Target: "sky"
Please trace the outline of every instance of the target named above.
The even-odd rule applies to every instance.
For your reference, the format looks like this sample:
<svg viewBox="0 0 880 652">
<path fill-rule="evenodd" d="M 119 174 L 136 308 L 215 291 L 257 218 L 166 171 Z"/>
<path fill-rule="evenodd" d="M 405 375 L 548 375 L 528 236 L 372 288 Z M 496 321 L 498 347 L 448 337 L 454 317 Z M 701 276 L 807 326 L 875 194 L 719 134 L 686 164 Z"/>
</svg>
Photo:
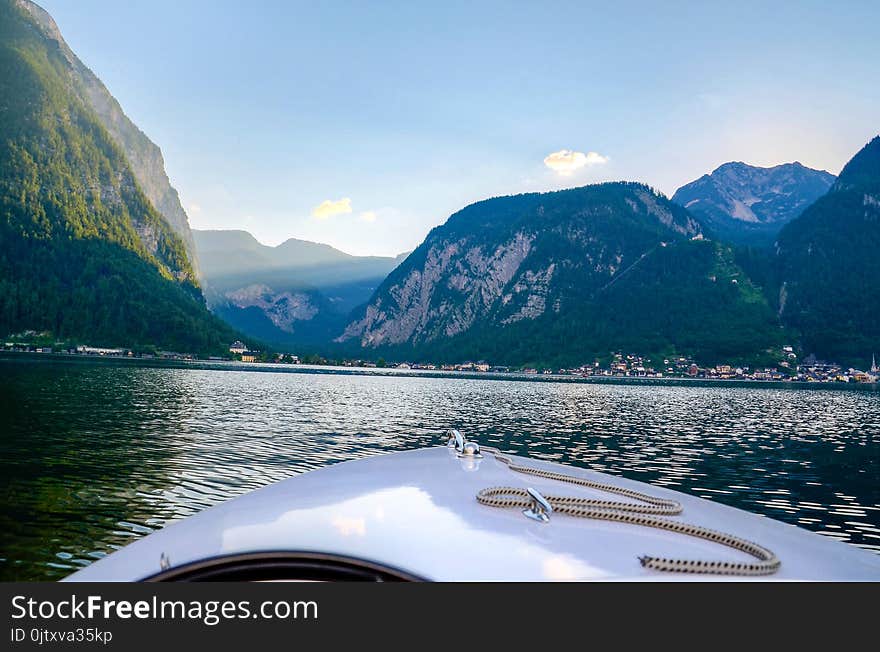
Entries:
<svg viewBox="0 0 880 652">
<path fill-rule="evenodd" d="M 193 0 L 36 0 L 53 15 L 70 47 L 102 80 L 128 115 L 163 151 L 167 171 L 194 228 L 244 229 L 271 246 L 293 237 L 323 242 L 357 255 L 395 255 L 415 248 L 433 227 L 467 204 L 492 196 L 556 189 L 618 179 L 642 181 L 671 196 L 678 187 L 733 159 L 764 167 L 794 161 L 837 174 L 846 161 L 880 130 L 880 2 L 521 2 L 325 2 Z"/>
</svg>

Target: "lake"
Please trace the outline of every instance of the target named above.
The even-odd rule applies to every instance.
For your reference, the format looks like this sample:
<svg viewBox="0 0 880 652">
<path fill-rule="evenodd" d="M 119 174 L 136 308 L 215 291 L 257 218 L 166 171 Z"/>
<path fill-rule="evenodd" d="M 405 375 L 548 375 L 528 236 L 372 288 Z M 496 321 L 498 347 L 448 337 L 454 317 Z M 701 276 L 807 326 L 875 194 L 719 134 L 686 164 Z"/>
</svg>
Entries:
<svg viewBox="0 0 880 652">
<path fill-rule="evenodd" d="M 254 371 L 234 365 L 150 366 L 127 361 L 52 360 L 21 356 L 0 361 L 0 580 L 55 580 L 170 522 L 250 490 L 324 465 L 385 452 L 439 444 L 445 428 L 460 427 L 470 439 L 508 451 L 655 483 L 756 512 L 880 552 L 880 392 L 870 390 L 714 383 L 620 384 L 548 382 L 392 373 L 346 373 L 302 368 Z"/>
</svg>

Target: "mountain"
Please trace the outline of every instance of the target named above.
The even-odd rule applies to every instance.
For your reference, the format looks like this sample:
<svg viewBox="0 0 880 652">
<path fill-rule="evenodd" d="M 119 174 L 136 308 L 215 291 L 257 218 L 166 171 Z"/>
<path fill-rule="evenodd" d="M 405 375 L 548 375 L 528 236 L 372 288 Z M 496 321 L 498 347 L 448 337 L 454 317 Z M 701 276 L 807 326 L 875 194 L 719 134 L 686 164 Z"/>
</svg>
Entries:
<svg viewBox="0 0 880 652">
<path fill-rule="evenodd" d="M 165 170 L 162 152 L 126 115 L 119 104 L 96 75 L 82 63 L 68 46 L 51 16 L 36 4 L 27 0 L 15 0 L 19 7 L 27 11 L 47 37 L 55 41 L 61 54 L 69 65 L 69 74 L 76 80 L 71 88 L 94 112 L 100 122 L 123 152 L 139 186 L 149 200 L 183 241 L 190 263 L 198 278 L 199 264 L 187 216 L 180 202 L 177 191 L 172 187 Z"/>
<path fill-rule="evenodd" d="M 782 227 L 797 216 L 808 206 L 829 190 L 835 178 L 827 172 L 808 168 L 797 162 L 766 168 L 757 167 L 738 162 L 724 163 L 711 173 L 679 188 L 671 200 L 686 208 L 707 226 L 709 232 L 719 239 L 739 244 L 770 245 Z"/>
<path fill-rule="evenodd" d="M 80 338 L 93 344 L 150 345 L 196 352 L 219 351 L 235 333 L 207 310 L 184 242 L 145 194 L 124 152 L 88 101 L 81 74 L 59 36 L 34 17 L 34 4 L 16 0 L 0 0 L 0 334 L 30 329 L 50 331 L 59 338 Z"/>
<path fill-rule="evenodd" d="M 880 352 L 880 212 L 880 136 L 873 139 L 849 161 L 830 190 L 782 230 L 778 237 L 776 254 L 780 277 L 779 304 L 782 321 L 800 333 L 804 350 L 821 358 L 866 366 L 873 352 Z"/>
<path fill-rule="evenodd" d="M 328 245 L 290 238 L 276 247 L 262 245 L 248 232 L 236 230 L 195 230 L 194 238 L 201 261 L 206 296 L 211 309 L 231 324 L 254 337 L 282 346 L 326 344 L 344 326 L 347 315 L 355 307 L 365 302 L 381 282 L 403 258 L 351 256 Z"/>
<path fill-rule="evenodd" d="M 432 230 L 424 242 L 383 282 L 366 306 L 360 309 L 336 341 L 380 352 L 438 360 L 485 359 L 506 364 L 582 364 L 620 348 L 645 354 L 680 351 L 708 359 L 761 352 L 779 342 L 775 317 L 764 296 L 739 268 L 729 247 L 702 239 L 701 225 L 684 209 L 641 183 L 615 182 L 548 193 L 536 193 L 490 199 L 466 207 Z"/>
</svg>

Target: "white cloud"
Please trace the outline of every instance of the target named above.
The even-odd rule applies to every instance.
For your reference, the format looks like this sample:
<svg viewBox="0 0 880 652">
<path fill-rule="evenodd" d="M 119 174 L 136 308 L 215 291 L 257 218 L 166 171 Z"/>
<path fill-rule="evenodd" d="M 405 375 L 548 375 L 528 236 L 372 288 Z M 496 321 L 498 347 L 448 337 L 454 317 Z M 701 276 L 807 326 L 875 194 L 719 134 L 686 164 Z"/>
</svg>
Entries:
<svg viewBox="0 0 880 652">
<path fill-rule="evenodd" d="M 565 149 L 550 154 L 544 158 L 544 165 L 559 174 L 567 176 L 584 167 L 606 163 L 610 159 L 596 152 L 589 152 L 585 153 Z"/>
<path fill-rule="evenodd" d="M 202 208 L 199 204 L 195 203 L 191 203 L 188 207 L 188 212 L 192 215 L 196 215 L 201 214 Z"/>
<path fill-rule="evenodd" d="M 312 210 L 312 214 L 315 218 L 322 219 L 326 219 L 333 216 L 343 214 L 348 214 L 352 213 L 351 198 L 343 198 L 338 200 L 325 200 Z"/>
<path fill-rule="evenodd" d="M 377 217 L 377 213 L 374 211 L 365 211 L 359 215 L 359 219 L 364 222 L 372 223 L 376 221 Z"/>
</svg>

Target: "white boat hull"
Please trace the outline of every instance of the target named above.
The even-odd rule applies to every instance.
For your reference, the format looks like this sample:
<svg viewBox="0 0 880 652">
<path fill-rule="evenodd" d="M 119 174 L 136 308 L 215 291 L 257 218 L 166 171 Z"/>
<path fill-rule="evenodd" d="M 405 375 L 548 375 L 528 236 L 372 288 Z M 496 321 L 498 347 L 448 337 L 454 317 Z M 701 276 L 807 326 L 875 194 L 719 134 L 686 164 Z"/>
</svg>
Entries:
<svg viewBox="0 0 880 652">
<path fill-rule="evenodd" d="M 684 511 L 672 518 L 751 540 L 773 551 L 782 562 L 778 572 L 760 577 L 680 574 L 644 569 L 639 556 L 742 562 L 755 561 L 744 553 L 712 542 L 654 528 L 554 514 L 546 524 L 525 517 L 520 509 L 501 509 L 478 504 L 476 493 L 492 486 L 532 487 L 543 493 L 620 499 L 608 493 L 516 473 L 487 453 L 482 459 L 462 458 L 446 446 L 376 456 L 323 468 L 271 485 L 199 513 L 145 537 L 69 576 L 66 581 L 134 581 L 209 560 L 259 556 L 265 553 L 328 555 L 392 569 L 405 577 L 444 581 L 621 580 L 625 581 L 780 580 L 845 581 L 880 580 L 880 555 L 765 517 L 672 490 L 593 471 L 513 456 L 517 462 L 680 501 Z"/>
</svg>

